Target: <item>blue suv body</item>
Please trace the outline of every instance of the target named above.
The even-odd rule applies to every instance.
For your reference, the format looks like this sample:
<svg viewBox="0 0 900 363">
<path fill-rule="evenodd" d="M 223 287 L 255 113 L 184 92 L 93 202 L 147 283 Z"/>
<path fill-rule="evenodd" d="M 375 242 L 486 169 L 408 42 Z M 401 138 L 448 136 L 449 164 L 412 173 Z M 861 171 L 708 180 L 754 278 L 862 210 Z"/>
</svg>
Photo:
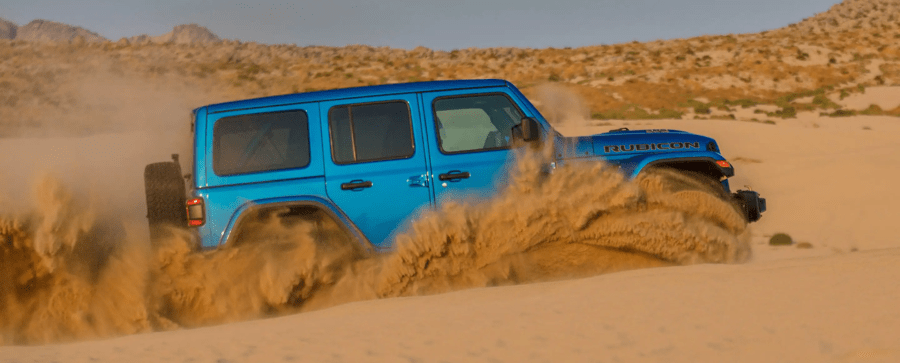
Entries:
<svg viewBox="0 0 900 363">
<path fill-rule="evenodd" d="M 193 155 L 187 195 L 179 212 L 198 233 L 202 248 L 212 248 L 230 243 L 243 217 L 260 208 L 303 206 L 327 213 L 359 240 L 378 249 L 389 248 L 399 228 L 424 208 L 435 207 L 450 199 L 464 197 L 490 197 L 506 177 L 515 138 L 555 143 L 557 164 L 573 159 L 602 159 L 619 166 L 626 175 L 633 177 L 649 166 L 668 166 L 708 176 L 730 193 L 727 178 L 734 174 L 712 138 L 674 130 L 618 130 L 587 137 L 565 137 L 555 131 L 521 92 L 505 80 L 457 80 L 372 86 L 269 97 L 210 105 L 195 110 Z M 754 192 L 740 191 L 734 195 L 751 223 L 765 210 L 765 201 Z M 151 165 L 147 168 L 148 214 L 153 225 L 153 194 Z M 181 176 L 177 156 L 174 164 Z"/>
</svg>

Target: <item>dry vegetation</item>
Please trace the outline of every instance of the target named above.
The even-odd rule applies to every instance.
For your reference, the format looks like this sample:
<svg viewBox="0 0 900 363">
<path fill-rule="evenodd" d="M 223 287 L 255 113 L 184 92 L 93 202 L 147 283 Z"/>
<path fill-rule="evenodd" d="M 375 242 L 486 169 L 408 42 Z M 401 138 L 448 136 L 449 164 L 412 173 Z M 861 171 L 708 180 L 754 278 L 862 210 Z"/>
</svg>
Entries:
<svg viewBox="0 0 900 363">
<path fill-rule="evenodd" d="M 195 45 L 130 41 L 45 43 L 0 40 L 0 123 L 39 126 L 42 121 L 32 117 L 33 111 L 50 107 L 64 109 L 75 91 L 57 86 L 74 76 L 98 72 L 154 78 L 167 77 L 214 91 L 216 101 L 318 90 L 401 82 L 473 78 L 503 78 L 511 81 L 533 97 L 539 84 L 554 82 L 569 88 L 583 96 L 594 118 L 734 118 L 737 109 L 754 108 L 760 121 L 794 117 L 798 112 L 811 111 L 837 116 L 860 113 L 900 115 L 900 109 L 884 110 L 877 108 L 850 110 L 833 102 L 874 85 L 900 85 L 900 0 L 848 0 L 825 13 L 781 29 L 753 34 L 729 35 L 560 49 L 489 48 L 436 51 L 420 47 L 411 51 L 362 45 L 342 47 L 269 45 L 231 41 Z"/>
</svg>

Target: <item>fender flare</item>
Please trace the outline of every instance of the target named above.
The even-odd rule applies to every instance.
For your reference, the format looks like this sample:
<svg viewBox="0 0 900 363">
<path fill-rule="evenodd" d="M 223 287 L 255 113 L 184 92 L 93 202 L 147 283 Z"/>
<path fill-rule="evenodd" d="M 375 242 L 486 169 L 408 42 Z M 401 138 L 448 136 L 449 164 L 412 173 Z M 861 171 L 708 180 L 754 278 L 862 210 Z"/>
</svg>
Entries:
<svg viewBox="0 0 900 363">
<path fill-rule="evenodd" d="M 221 247 L 227 244 L 236 227 L 242 222 L 242 219 L 253 212 L 267 208 L 294 206 L 312 206 L 320 209 L 333 218 L 341 225 L 345 227 L 348 233 L 367 249 L 374 249 L 373 245 L 343 211 L 328 199 L 312 196 L 287 196 L 285 197 L 270 198 L 248 201 L 238 207 L 232 215 L 218 242 L 217 247 Z"/>
<path fill-rule="evenodd" d="M 685 163 L 698 162 L 707 163 L 716 170 L 723 176 L 728 177 L 734 176 L 734 166 L 722 167 L 715 162 L 720 161 L 728 161 L 718 153 L 708 152 L 691 152 L 693 153 L 665 154 L 659 154 L 647 157 L 642 159 L 638 162 L 629 176 L 631 179 L 635 177 L 646 168 L 656 166 L 661 164 L 676 163 Z"/>
</svg>

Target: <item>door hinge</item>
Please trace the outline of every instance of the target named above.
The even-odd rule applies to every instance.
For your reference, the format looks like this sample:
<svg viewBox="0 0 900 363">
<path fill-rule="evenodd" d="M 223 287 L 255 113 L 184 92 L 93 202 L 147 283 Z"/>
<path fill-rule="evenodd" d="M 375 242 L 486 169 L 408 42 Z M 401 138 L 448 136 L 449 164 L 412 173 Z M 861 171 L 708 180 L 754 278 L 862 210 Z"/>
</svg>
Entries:
<svg viewBox="0 0 900 363">
<path fill-rule="evenodd" d="M 428 174 L 422 174 L 422 175 L 410 177 L 407 181 L 410 186 L 428 187 L 429 183 L 428 182 Z"/>
</svg>

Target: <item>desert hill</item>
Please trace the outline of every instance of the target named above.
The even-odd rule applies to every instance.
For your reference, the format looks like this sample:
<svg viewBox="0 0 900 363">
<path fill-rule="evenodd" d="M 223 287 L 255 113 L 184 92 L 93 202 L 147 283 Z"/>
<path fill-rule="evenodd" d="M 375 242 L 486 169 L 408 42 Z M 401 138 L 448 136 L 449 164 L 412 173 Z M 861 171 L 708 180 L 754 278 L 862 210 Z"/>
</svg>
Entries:
<svg viewBox="0 0 900 363">
<path fill-rule="evenodd" d="M 81 27 L 40 19 L 34 20 L 22 27 L 10 21 L 0 18 L 0 40 L 18 40 L 30 42 L 69 42 L 76 41 L 79 37 L 88 42 L 105 42 L 109 40 L 99 34 Z M 161 43 L 184 44 L 202 44 L 218 42 L 222 40 L 207 28 L 196 24 L 185 24 L 175 26 L 171 32 L 159 36 L 139 35 L 119 40 L 125 44 L 134 43 Z"/>
<path fill-rule="evenodd" d="M 845 32 L 857 29 L 867 29 L 886 30 L 895 28 L 900 17 L 900 3 L 895 1 L 847 0 L 834 6 L 828 11 L 807 19 L 788 28 L 792 30 L 801 30 L 808 33 L 826 34 L 836 32 Z"/>
<path fill-rule="evenodd" d="M 32 21 L 26 25 L 18 28 L 15 39 L 19 40 L 37 42 L 62 42 L 72 41 L 82 37 L 84 41 L 93 42 L 97 42 L 106 41 L 107 39 L 94 32 L 78 27 L 51 21 L 38 19 Z"/>
<path fill-rule="evenodd" d="M 65 108 L 73 97 L 59 83 L 73 82 L 73 76 L 106 71 L 143 79 L 170 77 L 184 83 L 215 91 L 208 102 L 335 88 L 399 82 L 470 78 L 503 78 L 514 82 L 531 97 L 539 97 L 538 86 L 550 83 L 581 95 L 585 102 L 582 114 L 597 119 L 673 118 L 723 118 L 772 123 L 805 112 L 842 116 L 859 113 L 899 115 L 897 106 L 846 105 L 841 101 L 870 87 L 900 85 L 900 28 L 892 19 L 900 18 L 900 0 L 848 0 L 821 14 L 785 28 L 750 34 L 714 35 L 680 39 L 592 46 L 570 49 L 477 48 L 437 51 L 422 47 L 411 50 L 355 45 L 345 47 L 270 45 L 219 39 L 207 29 L 196 25 L 177 26 L 171 33 L 156 37 L 144 36 L 113 42 L 90 42 L 85 44 L 21 42 L 31 24 L 21 28 L 15 41 L 0 41 L 0 115 L 8 115 L 14 108 L 18 124 L 38 125 L 45 121 L 33 119 L 31 109 L 49 107 Z"/>
</svg>

